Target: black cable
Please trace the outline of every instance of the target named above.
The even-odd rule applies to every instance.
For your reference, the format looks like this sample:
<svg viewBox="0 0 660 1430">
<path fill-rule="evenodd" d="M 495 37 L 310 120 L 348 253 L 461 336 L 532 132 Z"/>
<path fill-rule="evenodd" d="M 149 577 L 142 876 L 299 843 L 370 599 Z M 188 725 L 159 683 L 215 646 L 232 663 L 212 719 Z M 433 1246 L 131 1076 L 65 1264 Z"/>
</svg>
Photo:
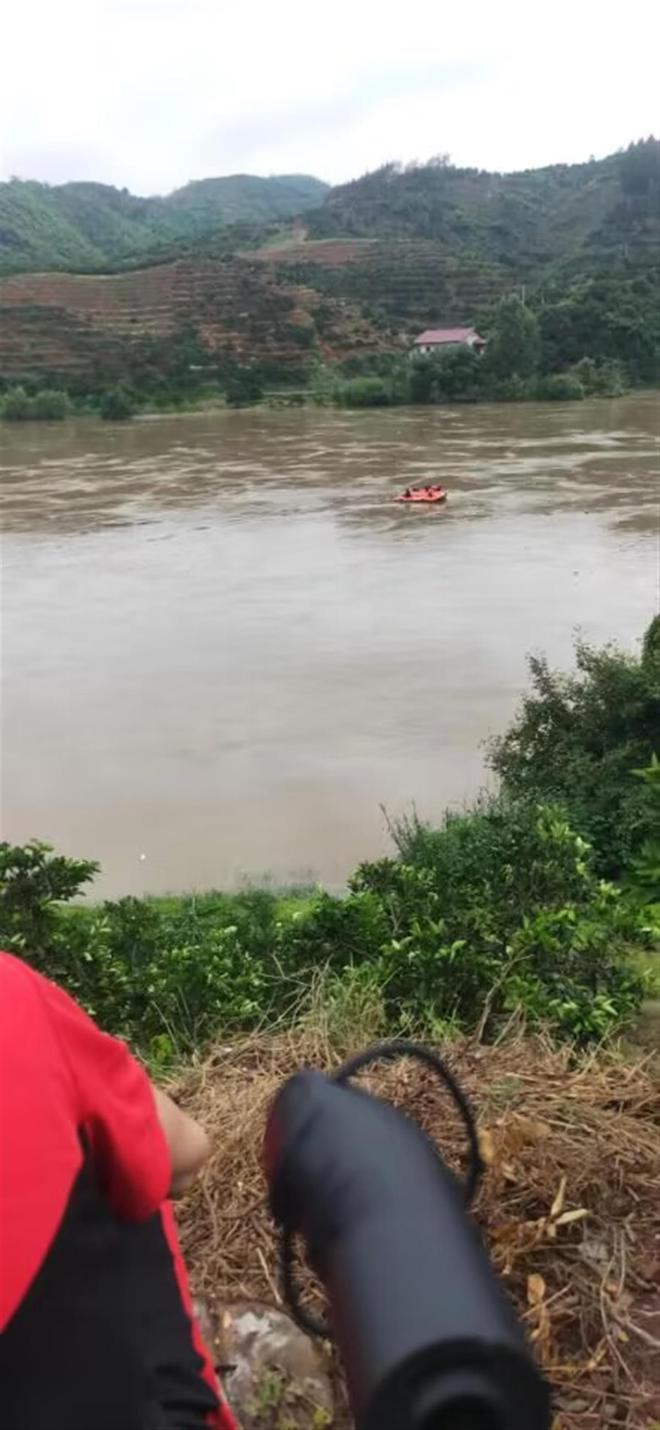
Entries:
<svg viewBox="0 0 660 1430">
<path fill-rule="evenodd" d="M 402 1039 L 392 1039 L 375 1044 L 344 1062 L 329 1080 L 343 1085 L 358 1072 L 374 1062 L 382 1061 L 391 1062 L 403 1056 L 414 1058 L 432 1068 L 449 1091 L 462 1117 L 468 1140 L 469 1155 L 467 1171 L 463 1183 L 463 1192 L 466 1206 L 470 1207 L 484 1168 L 480 1152 L 477 1128 L 472 1108 L 459 1083 L 442 1057 L 427 1047 Z M 309 1335 L 333 1340 L 329 1325 L 301 1306 L 299 1289 L 294 1276 L 294 1229 L 285 1227 L 282 1232 L 280 1245 L 281 1277 L 284 1300 L 298 1326 Z"/>
</svg>

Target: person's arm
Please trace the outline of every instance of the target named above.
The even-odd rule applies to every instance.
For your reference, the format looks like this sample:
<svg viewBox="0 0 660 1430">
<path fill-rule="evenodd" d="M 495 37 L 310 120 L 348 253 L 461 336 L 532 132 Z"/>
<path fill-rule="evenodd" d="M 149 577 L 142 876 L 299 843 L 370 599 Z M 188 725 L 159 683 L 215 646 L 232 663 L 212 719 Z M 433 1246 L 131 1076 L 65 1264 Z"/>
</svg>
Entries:
<svg viewBox="0 0 660 1430">
<path fill-rule="evenodd" d="M 175 1197 L 180 1195 L 188 1189 L 208 1158 L 210 1149 L 208 1137 L 200 1125 L 180 1108 L 162 1089 L 152 1085 L 157 1114 L 170 1153 L 171 1169 L 170 1195 Z"/>
<path fill-rule="evenodd" d="M 100 1186 L 118 1217 L 131 1221 L 146 1220 L 170 1195 L 179 1195 L 189 1186 L 210 1152 L 204 1131 L 163 1092 L 153 1086 L 144 1068 L 137 1062 L 123 1042 L 102 1032 L 64 991 L 30 970 L 31 975 L 47 1008 L 51 1025 L 58 1039 L 71 1079 L 71 1114 L 83 1136 Z"/>
</svg>

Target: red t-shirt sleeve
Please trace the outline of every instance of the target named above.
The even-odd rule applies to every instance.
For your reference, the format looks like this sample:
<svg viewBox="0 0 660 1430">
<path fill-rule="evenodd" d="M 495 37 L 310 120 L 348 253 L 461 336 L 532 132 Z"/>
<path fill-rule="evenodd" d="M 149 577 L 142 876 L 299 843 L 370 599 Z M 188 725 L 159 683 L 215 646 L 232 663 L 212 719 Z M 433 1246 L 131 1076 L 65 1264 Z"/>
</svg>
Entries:
<svg viewBox="0 0 660 1430">
<path fill-rule="evenodd" d="M 121 1041 L 102 1032 L 66 993 L 46 980 L 40 979 L 42 994 L 47 1005 L 48 1015 L 70 1070 L 79 1125 L 86 1135 L 94 1165 L 102 1188 L 116 1214 L 126 1220 L 141 1221 L 154 1213 L 168 1195 L 171 1181 L 171 1160 L 168 1146 L 158 1118 L 152 1088 L 146 1073 Z"/>
</svg>

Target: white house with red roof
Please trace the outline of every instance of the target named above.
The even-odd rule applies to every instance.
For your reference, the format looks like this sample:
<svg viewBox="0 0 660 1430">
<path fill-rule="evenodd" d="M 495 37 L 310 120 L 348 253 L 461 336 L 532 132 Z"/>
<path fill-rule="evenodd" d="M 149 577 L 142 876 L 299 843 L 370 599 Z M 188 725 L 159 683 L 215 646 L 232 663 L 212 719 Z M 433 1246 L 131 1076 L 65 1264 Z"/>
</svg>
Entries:
<svg viewBox="0 0 660 1430">
<path fill-rule="evenodd" d="M 413 354 L 419 353 L 427 355 L 456 347 L 467 347 L 480 354 L 485 346 L 485 341 L 473 327 L 454 327 L 450 328 L 427 329 L 415 338 L 412 350 Z"/>
</svg>

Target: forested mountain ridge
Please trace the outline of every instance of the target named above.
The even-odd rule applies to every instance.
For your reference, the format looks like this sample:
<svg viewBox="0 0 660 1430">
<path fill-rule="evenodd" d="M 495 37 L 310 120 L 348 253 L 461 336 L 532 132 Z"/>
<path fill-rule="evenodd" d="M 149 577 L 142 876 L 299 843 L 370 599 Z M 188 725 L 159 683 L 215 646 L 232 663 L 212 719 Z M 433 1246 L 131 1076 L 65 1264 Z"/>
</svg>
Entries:
<svg viewBox="0 0 660 1430">
<path fill-rule="evenodd" d="M 99 271 L 196 252 L 212 253 L 214 243 L 238 252 L 247 240 L 239 226 L 250 225 L 249 247 L 259 243 L 259 225 L 266 233 L 284 222 L 283 236 L 289 241 L 285 221 L 301 215 L 308 241 L 338 238 L 419 241 L 441 245 L 448 256 L 504 267 L 516 275 L 532 277 L 554 265 L 585 267 L 656 261 L 660 242 L 660 144 L 651 137 L 601 160 L 509 173 L 497 173 L 454 167 L 442 157 L 427 164 L 388 164 L 351 182 L 331 189 L 316 178 L 299 174 L 262 178 L 244 174 L 194 181 L 164 197 L 141 198 L 105 184 L 75 182 L 56 186 L 15 179 L 0 185 L 0 272 L 39 271 Z"/>
<path fill-rule="evenodd" d="M 591 265 L 634 256 L 657 260 L 660 235 L 660 142 L 650 137 L 604 159 L 506 174 L 456 168 L 442 158 L 425 165 L 387 165 L 352 182 L 328 191 L 322 205 L 308 218 L 309 237 L 408 238 L 442 241 L 453 253 L 507 266 L 519 274 L 553 263 L 587 260 Z"/>
<path fill-rule="evenodd" d="M 0 272 L 41 271 L 96 271 L 163 256 L 182 245 L 204 239 L 223 227 L 238 223 L 267 223 L 281 220 L 321 202 L 328 186 L 312 176 L 286 175 L 263 178 L 246 174 L 194 181 L 164 197 L 141 198 L 108 185 L 85 182 L 68 183 L 57 186 L 16 179 L 0 184 Z"/>
</svg>

